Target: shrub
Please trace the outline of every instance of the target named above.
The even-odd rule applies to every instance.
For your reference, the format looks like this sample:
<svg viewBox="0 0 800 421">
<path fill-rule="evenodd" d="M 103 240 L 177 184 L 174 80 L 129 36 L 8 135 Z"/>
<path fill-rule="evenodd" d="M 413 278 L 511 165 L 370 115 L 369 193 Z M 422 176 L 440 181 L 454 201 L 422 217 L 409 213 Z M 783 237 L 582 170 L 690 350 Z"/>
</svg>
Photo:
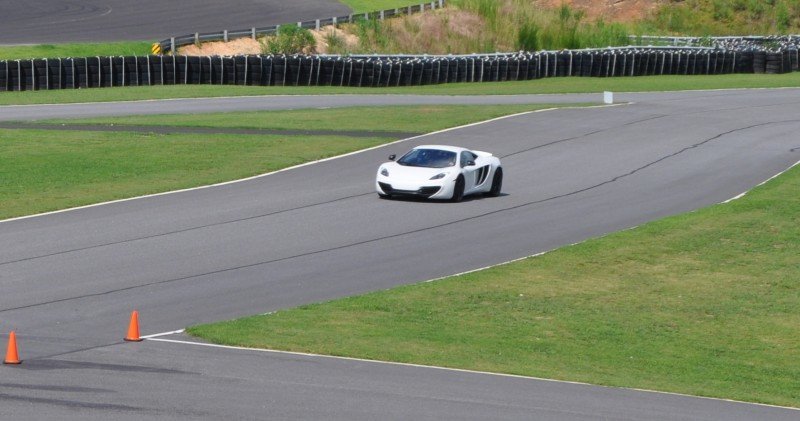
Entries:
<svg viewBox="0 0 800 421">
<path fill-rule="evenodd" d="M 537 51 L 539 48 L 539 27 L 533 22 L 528 21 L 521 24 L 517 39 L 517 49 L 527 51 Z"/>
<path fill-rule="evenodd" d="M 316 45 L 315 39 L 309 30 L 293 25 L 286 25 L 279 28 L 278 33 L 274 36 L 266 38 L 262 45 L 262 52 L 266 54 L 294 54 L 303 52 L 305 50 L 313 49 Z"/>
<path fill-rule="evenodd" d="M 329 32 L 331 33 L 326 34 L 324 38 L 327 45 L 327 50 L 329 54 L 333 54 L 348 55 L 350 52 L 346 43 L 343 37 L 337 34 L 336 31 Z"/>
</svg>

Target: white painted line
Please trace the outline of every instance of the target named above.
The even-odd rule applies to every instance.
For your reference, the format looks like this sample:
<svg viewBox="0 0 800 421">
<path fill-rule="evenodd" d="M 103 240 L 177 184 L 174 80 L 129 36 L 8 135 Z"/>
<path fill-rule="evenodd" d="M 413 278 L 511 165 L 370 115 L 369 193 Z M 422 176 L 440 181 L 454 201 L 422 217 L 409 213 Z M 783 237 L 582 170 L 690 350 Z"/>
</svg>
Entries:
<svg viewBox="0 0 800 421">
<path fill-rule="evenodd" d="M 467 271 L 445 276 L 427 280 L 420 283 L 428 283 L 446 279 L 446 278 L 455 277 L 489 269 L 496 267 L 505 265 L 524 260 L 529 258 L 533 258 L 541 256 L 555 250 L 556 249 L 541 252 L 531 255 L 507 261 L 496 264 L 483 267 Z"/>
<path fill-rule="evenodd" d="M 798 161 L 788 168 L 776 174 L 764 181 L 753 187 L 753 189 L 762 186 L 776 178 L 782 175 L 796 166 L 800 165 L 800 161 Z M 733 201 L 737 200 L 747 195 L 751 190 L 746 191 L 735 196 L 720 203 L 721 204 L 726 204 Z"/>
<path fill-rule="evenodd" d="M 508 374 L 455 368 L 376 360 L 298 352 L 232 346 L 186 341 L 166 339 L 148 339 L 151 341 L 191 345 L 230 350 L 303 356 L 307 357 L 361 362 L 428 369 L 483 375 L 558 383 L 600 387 L 612 389 L 629 390 L 656 394 L 660 394 L 734 403 L 799 411 L 799 408 L 742 401 L 721 398 L 705 397 L 672 392 L 667 392 L 645 389 L 607 386 L 581 382 L 551 379 L 520 375 Z"/>
<path fill-rule="evenodd" d="M 591 106 L 585 107 L 557 107 L 524 112 L 499 117 L 487 120 L 449 128 L 411 137 L 340 155 L 323 159 L 312 161 L 275 171 L 245 178 L 208 185 L 195 187 L 127 198 L 92 204 L 42 213 L 11 218 L 0 221 L 0 223 L 9 222 L 38 217 L 119 203 L 135 200 L 191 191 L 216 187 L 253 180 L 307 166 L 338 159 L 385 147 L 400 143 L 438 134 L 493 122 L 528 114 L 548 111 L 569 109 L 600 108 L 622 105 L 627 105 L 625 102 L 620 104 Z"/>
<path fill-rule="evenodd" d="M 241 347 L 189 341 L 166 339 L 148 339 L 151 341 L 193 345 L 214 348 L 239 351 L 250 351 L 262 353 L 293 355 L 327 359 L 332 359 L 373 363 L 422 368 L 427 368 L 448 371 L 460 372 L 514 378 L 537 380 L 562 383 L 593 386 L 592 384 L 579 382 L 567 381 L 550 379 L 519 375 L 479 371 L 445 367 L 396 362 L 336 356 L 308 353 L 255 348 Z"/>
<path fill-rule="evenodd" d="M 186 329 L 180 329 L 178 330 L 177 330 L 148 335 L 144 336 L 140 336 L 141 339 L 152 339 L 157 337 L 166 336 L 183 333 Z"/>
<path fill-rule="evenodd" d="M 733 201 L 737 200 L 745 196 L 748 192 L 746 191 L 747 192 L 743 192 L 735 196 L 720 203 L 721 204 L 726 204 Z"/>
</svg>

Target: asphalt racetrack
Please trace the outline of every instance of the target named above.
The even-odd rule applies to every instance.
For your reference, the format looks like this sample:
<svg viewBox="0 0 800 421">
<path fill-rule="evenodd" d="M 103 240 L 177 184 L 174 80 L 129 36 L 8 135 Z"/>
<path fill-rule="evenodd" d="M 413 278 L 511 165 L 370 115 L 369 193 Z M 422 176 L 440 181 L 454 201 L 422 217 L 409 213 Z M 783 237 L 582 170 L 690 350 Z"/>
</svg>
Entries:
<svg viewBox="0 0 800 421">
<path fill-rule="evenodd" d="M 17 331 L 23 365 L 0 367 L 0 419 L 375 419 L 551 419 L 555 420 L 640 419 L 797 420 L 797 410 L 622 389 L 302 355 L 218 348 L 152 340 L 136 343 L 122 343 L 131 309 L 139 309 L 143 335 L 175 330 L 193 324 L 233 318 L 445 276 L 541 252 L 666 216 L 721 202 L 745 191 L 800 161 L 800 89 L 618 94 L 616 99 L 630 104 L 598 108 L 557 110 L 525 114 L 427 136 L 241 182 L 22 219 L 0 222 L 0 332 Z M 377 164 L 422 142 L 454 144 L 492 152 L 501 157 L 506 175 L 502 197 L 474 198 L 459 204 L 380 200 L 372 189 Z M 323 107 L 362 103 L 503 102 L 521 97 L 336 96 L 181 100 L 217 110 Z M 0 116 L 15 113 L 15 120 L 33 120 L 55 113 L 88 115 L 150 107 L 151 112 L 169 112 L 175 101 L 112 104 L 0 107 Z M 583 102 L 587 95 L 524 97 L 527 102 Z M 182 335 L 167 335 L 160 339 L 186 340 Z"/>
<path fill-rule="evenodd" d="M 174 36 L 208 32 L 245 29 L 351 14 L 349 8 L 335 0 L 227 0 L 223 1 L 205 0 L 180 1 L 172 0 L 75 0 L 66 1 L 45 0 L 0 0 L 0 44 L 30 44 L 76 42 L 96 42 L 134 40 L 149 40 L 156 41 Z"/>
</svg>

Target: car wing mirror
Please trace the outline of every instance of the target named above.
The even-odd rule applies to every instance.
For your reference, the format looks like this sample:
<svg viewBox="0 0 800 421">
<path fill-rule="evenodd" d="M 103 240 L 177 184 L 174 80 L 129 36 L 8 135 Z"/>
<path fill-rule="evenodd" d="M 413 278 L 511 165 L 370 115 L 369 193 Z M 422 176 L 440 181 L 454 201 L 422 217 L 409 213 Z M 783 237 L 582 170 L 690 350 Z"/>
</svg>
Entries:
<svg viewBox="0 0 800 421">
<path fill-rule="evenodd" d="M 389 155 L 388 159 L 391 161 L 394 161 L 396 157 L 396 155 L 394 154 L 390 155 Z"/>
<path fill-rule="evenodd" d="M 469 167 L 467 166 L 474 166 L 476 165 L 475 161 L 469 160 L 468 160 L 465 165 L 465 166 Z"/>
</svg>

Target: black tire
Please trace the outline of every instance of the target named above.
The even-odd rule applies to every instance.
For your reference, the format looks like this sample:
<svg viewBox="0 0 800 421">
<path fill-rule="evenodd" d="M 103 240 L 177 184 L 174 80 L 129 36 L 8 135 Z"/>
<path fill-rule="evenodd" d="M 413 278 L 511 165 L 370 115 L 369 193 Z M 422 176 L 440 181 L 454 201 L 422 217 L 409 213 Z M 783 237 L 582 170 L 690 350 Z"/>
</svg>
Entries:
<svg viewBox="0 0 800 421">
<path fill-rule="evenodd" d="M 492 197 L 496 197 L 501 194 L 503 178 L 503 172 L 502 168 L 498 167 L 494 175 L 491 188 L 488 195 Z"/>
<path fill-rule="evenodd" d="M 465 182 L 462 176 L 460 174 L 455 183 L 453 194 L 451 201 L 454 202 L 460 202 L 463 200 L 464 194 Z"/>
</svg>

